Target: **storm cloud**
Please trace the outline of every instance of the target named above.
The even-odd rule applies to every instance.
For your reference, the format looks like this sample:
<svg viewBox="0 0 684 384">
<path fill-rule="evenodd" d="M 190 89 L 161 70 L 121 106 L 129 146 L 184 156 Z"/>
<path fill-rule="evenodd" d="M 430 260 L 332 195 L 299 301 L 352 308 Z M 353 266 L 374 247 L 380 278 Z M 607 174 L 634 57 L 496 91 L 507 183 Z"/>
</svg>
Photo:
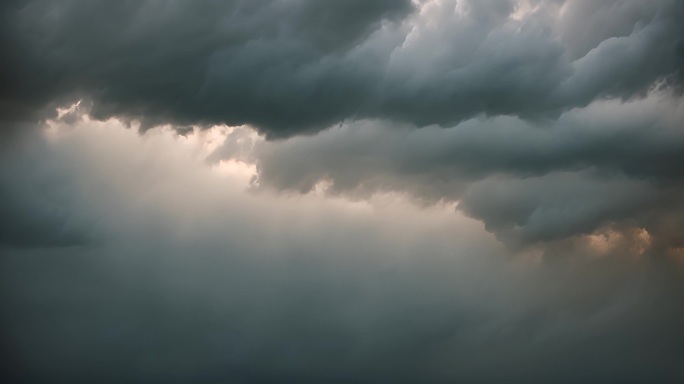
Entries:
<svg viewBox="0 0 684 384">
<path fill-rule="evenodd" d="M 236 131 L 211 155 L 210 160 L 233 159 L 256 163 L 258 172 L 257 184 L 261 187 L 294 192 L 307 192 L 324 185 L 327 193 L 362 198 L 378 192 L 402 191 L 424 205 L 439 202 L 458 202 L 458 209 L 484 222 L 488 229 L 500 235 L 500 239 L 515 247 L 542 241 L 556 240 L 590 233 L 602 227 L 618 224 L 645 228 L 667 247 L 680 248 L 684 243 L 680 234 L 683 198 L 684 135 L 681 128 L 684 115 L 681 99 L 668 92 L 654 92 L 644 98 L 630 101 L 597 101 L 586 107 L 564 112 L 558 119 L 529 122 L 516 117 L 474 118 L 452 127 L 431 126 L 420 128 L 383 121 L 369 120 L 350 122 L 313 136 L 298 137 L 276 142 L 262 140 L 243 130 Z"/>
<path fill-rule="evenodd" d="M 10 0 L 0 3 L 0 351 L 0 381 L 11 383 L 625 383 L 677 383 L 684 380 L 684 101 L 684 2 L 677 0 L 240 0 L 218 1 Z"/>
<path fill-rule="evenodd" d="M 67 183 L 62 186 L 81 195 L 69 212 L 88 240 L 78 244 L 2 244 L 2 337 L 6 355 L 3 375 L 11 382 L 127 383 L 176 382 L 314 383 L 319 382 L 537 382 L 673 382 L 681 378 L 683 312 L 678 302 L 683 291 L 680 263 L 648 259 L 634 244 L 614 233 L 550 247 L 538 262 L 526 254 L 512 255 L 474 220 L 453 213 L 449 206 L 419 207 L 397 197 L 378 195 L 363 202 L 312 194 L 288 196 L 250 189 L 250 175 L 239 168 L 204 167 L 205 139 L 175 137 L 169 130 L 148 132 L 144 141 L 120 123 L 78 122 L 74 128 L 62 125 L 48 136 L 51 152 L 36 146 L 23 147 L 21 157 L 51 164 Z M 33 184 L 56 185 L 46 174 L 29 176 Z M 18 194 L 39 189 L 27 183 L 10 187 Z M 47 196 L 61 193 L 49 187 Z"/>
<path fill-rule="evenodd" d="M 95 118 L 117 117 L 140 120 L 144 129 L 164 122 L 177 125 L 248 124 L 272 137 L 285 137 L 304 132 L 315 132 L 344 120 L 370 118 L 424 125 L 449 125 L 479 115 L 509 115 L 533 119 L 552 116 L 604 97 L 626 99 L 639 96 L 655 85 L 679 87 L 684 60 L 682 19 L 684 7 L 680 1 L 521 1 L 435 1 L 411 3 L 405 0 L 335 1 L 324 2 L 303 0 L 200 2 L 164 1 L 38 1 L 10 2 L 1 7 L 5 58 L 2 65 L 3 114 L 14 118 L 32 116 L 59 101 L 91 100 Z"/>
</svg>

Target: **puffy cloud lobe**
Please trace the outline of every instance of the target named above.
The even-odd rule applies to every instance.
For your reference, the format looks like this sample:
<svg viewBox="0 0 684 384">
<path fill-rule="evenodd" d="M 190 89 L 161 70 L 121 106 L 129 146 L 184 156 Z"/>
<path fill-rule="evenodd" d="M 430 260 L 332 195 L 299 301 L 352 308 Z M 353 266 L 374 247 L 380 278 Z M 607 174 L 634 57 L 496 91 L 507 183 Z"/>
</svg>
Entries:
<svg viewBox="0 0 684 384">
<path fill-rule="evenodd" d="M 662 193 L 647 183 L 624 179 L 619 177 L 607 180 L 580 173 L 556 173 L 548 176 L 523 179 L 490 178 L 470 185 L 459 206 L 466 213 L 483 221 L 488 229 L 498 234 L 502 240 L 513 245 L 525 245 L 531 242 L 543 242 L 565 238 L 576 235 L 592 233 L 607 223 L 630 220 L 638 222 L 638 212 L 643 211 L 668 209 L 662 203 Z"/>
<path fill-rule="evenodd" d="M 260 140 L 236 130 L 213 155 L 213 159 L 234 158 L 257 163 L 259 186 L 306 193 L 324 182 L 329 193 L 364 197 L 376 192 L 403 191 L 426 203 L 445 201 L 459 202 L 460 209 L 479 219 L 509 243 L 521 245 L 590 233 L 607 224 L 625 221 L 647 228 L 653 235 L 676 247 L 682 246 L 677 231 L 682 200 L 682 157 L 684 146 L 680 123 L 684 120 L 681 99 L 668 92 L 655 92 L 645 98 L 624 103 L 619 101 L 603 101 L 564 113 L 556 120 L 534 123 L 511 117 L 472 119 L 449 128 L 432 126 L 419 129 L 376 120 L 350 122 L 311 137 L 301 137 L 275 142 Z"/>
<path fill-rule="evenodd" d="M 373 118 L 401 121 L 420 126 L 434 124 L 449 125 L 480 114 L 520 116 L 526 118 L 547 117 L 602 97 L 628 98 L 642 93 L 660 79 L 674 79 L 681 68 L 682 3 L 674 0 L 593 3 L 585 1 L 431 1 L 416 3 L 383 0 L 322 2 L 298 0 L 202 2 L 34 1 L 27 3 L 9 3 L 2 7 L 3 33 L 8 58 L 3 67 L 3 113 L 25 114 L 65 98 L 87 98 L 93 100 L 95 117 L 116 116 L 142 120 L 145 128 L 165 121 L 180 125 L 225 123 L 229 125 L 250 124 L 274 138 L 321 130 L 332 124 L 348 119 Z"/>
</svg>

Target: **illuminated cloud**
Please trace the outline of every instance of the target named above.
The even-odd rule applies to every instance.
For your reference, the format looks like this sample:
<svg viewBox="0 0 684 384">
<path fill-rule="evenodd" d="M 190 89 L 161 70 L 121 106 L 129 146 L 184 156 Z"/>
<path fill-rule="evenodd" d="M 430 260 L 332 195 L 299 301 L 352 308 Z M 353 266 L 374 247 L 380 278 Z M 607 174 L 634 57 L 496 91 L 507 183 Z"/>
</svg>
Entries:
<svg viewBox="0 0 684 384">
<path fill-rule="evenodd" d="M 34 244 L 4 242 L 1 275 L 3 296 L 2 335 L 9 352 L 4 373 L 28 382 L 228 382 L 378 382 L 509 381 L 552 380 L 571 383 L 587 377 L 619 381 L 637 377 L 666 383 L 680 377 L 678 350 L 683 341 L 677 332 L 684 317 L 679 301 L 684 281 L 678 265 L 644 258 L 651 239 L 644 230 L 627 237 L 617 230 L 600 232 L 568 242 L 550 244 L 539 258 L 529 257 L 535 250 L 512 254 L 476 221 L 454 212 L 451 205 L 416 206 L 402 194 L 380 193 L 359 201 L 316 193 L 285 195 L 250 186 L 249 165 L 206 166 L 212 142 L 234 129 L 218 128 L 181 137 L 168 128 L 149 131 L 142 138 L 116 120 L 97 122 L 84 119 L 71 124 L 53 123 L 44 136 L 13 155 L 24 162 L 5 163 L 2 175 L 32 163 L 51 164 L 49 174 L 34 170 L 8 189 L 21 197 L 36 192 L 42 202 L 69 195 L 70 205 L 62 207 L 71 232 L 48 233 L 47 240 L 71 233 L 85 239 L 82 243 L 47 242 L 37 227 Z M 32 213 L 21 208 L 45 209 L 40 206 L 17 206 L 16 218 L 30 218 Z M 567 360 L 583 365 L 580 371 Z"/>
</svg>

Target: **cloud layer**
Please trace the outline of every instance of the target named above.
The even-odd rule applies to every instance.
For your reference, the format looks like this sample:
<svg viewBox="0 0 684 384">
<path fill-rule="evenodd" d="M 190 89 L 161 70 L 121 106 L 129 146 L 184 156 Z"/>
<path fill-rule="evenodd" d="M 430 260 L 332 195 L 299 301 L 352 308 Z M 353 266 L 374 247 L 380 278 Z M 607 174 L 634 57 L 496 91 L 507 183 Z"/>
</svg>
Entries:
<svg viewBox="0 0 684 384">
<path fill-rule="evenodd" d="M 286 141 L 266 141 L 256 138 L 247 129 L 235 131 L 212 155 L 211 160 L 236 159 L 257 164 L 259 186 L 283 191 L 306 192 L 324 184 L 328 193 L 362 198 L 377 192 L 403 191 L 423 203 L 458 202 L 458 209 L 482 221 L 506 243 L 516 247 L 588 234 L 607 226 L 644 228 L 655 237 L 657 248 L 681 247 L 682 170 L 679 165 L 684 159 L 684 138 L 681 128 L 684 112 L 680 98 L 672 98 L 669 92 L 655 92 L 642 99 L 628 101 L 601 101 L 563 113 L 557 120 L 534 123 L 513 117 L 475 118 L 449 128 L 434 126 L 420 128 L 375 120 L 350 122 L 313 136 L 292 138 Z"/>
<path fill-rule="evenodd" d="M 304 132 L 314 132 L 348 119 L 372 118 L 424 125 L 450 125 L 477 115 L 510 115 L 534 119 L 558 115 L 562 112 L 605 97 L 625 99 L 639 95 L 655 86 L 679 86 L 684 56 L 682 21 L 684 6 L 678 0 L 640 1 L 471 1 L 330 1 L 322 5 L 319 1 L 299 0 L 203 2 L 163 1 L 51 1 L 9 2 L 1 8 L 7 59 L 3 65 L 3 115 L 30 116 L 57 101 L 88 99 L 94 103 L 93 114 L 98 117 L 118 116 L 142 121 L 144 128 L 160 123 L 250 125 L 273 137 L 285 137 Z"/>
<path fill-rule="evenodd" d="M 684 289 L 680 265 L 642 258 L 633 245 L 613 233 L 550 249 L 540 263 L 523 254 L 514 257 L 475 221 L 455 213 L 447 206 L 420 207 L 390 193 L 359 202 L 317 194 L 287 196 L 249 189 L 250 172 L 236 164 L 207 168 L 204 161 L 212 135 L 193 134 L 181 139 L 168 131 L 152 130 L 142 139 L 118 122 L 80 122 L 51 129 L 42 145 L 26 146 L 16 156 L 51 165 L 56 178 L 36 172 L 8 189 L 18 195 L 41 191 L 43 201 L 69 191 L 73 202 L 65 219 L 52 225 L 67 239 L 75 232 L 88 241 L 77 243 L 2 244 L 2 338 L 7 358 L 4 373 L 14 381 L 87 383 L 198 382 L 292 383 L 341 382 L 522 382 L 672 382 L 681 378 L 681 324 L 684 319 L 679 300 Z"/>
<path fill-rule="evenodd" d="M 35 383 L 454 383 L 671 383 L 684 381 L 684 311 L 680 303 L 684 290 L 684 2 L 677 0 L 255 0 L 203 1 L 10 0 L 0 3 L 0 361 L 0 381 Z"/>
</svg>

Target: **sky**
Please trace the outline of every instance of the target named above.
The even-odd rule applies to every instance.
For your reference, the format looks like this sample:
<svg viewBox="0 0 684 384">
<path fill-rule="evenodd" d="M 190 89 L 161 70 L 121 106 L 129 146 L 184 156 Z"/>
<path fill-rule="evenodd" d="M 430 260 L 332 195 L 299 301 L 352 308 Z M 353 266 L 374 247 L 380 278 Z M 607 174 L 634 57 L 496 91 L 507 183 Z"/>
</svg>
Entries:
<svg viewBox="0 0 684 384">
<path fill-rule="evenodd" d="M 0 381 L 10 383 L 260 383 L 505 383 L 684 383 L 684 2 L 676 0 L 5 0 L 0 7 Z"/>
</svg>

